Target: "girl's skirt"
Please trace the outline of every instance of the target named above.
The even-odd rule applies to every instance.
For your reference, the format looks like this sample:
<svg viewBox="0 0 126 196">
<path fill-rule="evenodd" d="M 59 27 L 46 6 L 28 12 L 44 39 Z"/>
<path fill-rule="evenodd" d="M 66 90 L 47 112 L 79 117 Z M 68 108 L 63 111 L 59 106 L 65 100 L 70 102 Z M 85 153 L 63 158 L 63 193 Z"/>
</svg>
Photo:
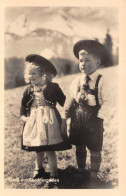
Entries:
<svg viewBox="0 0 126 196">
<path fill-rule="evenodd" d="M 67 139 L 67 135 L 65 138 L 63 138 L 61 133 L 61 129 L 60 124 L 61 126 L 61 120 L 60 115 L 56 108 L 54 109 L 53 109 L 48 106 L 37 106 L 39 107 L 35 107 L 31 108 L 31 113 L 27 121 L 24 126 L 22 134 L 22 148 L 23 150 L 34 151 L 39 151 L 37 152 L 46 151 L 51 151 L 66 150 L 71 148 L 71 146 L 68 141 Z"/>
</svg>

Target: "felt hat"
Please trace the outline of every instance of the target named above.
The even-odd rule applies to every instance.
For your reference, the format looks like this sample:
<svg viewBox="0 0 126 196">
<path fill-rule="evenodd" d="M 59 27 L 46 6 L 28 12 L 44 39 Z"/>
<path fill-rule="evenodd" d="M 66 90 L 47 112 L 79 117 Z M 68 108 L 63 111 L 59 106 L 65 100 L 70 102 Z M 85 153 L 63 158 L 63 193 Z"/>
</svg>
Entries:
<svg viewBox="0 0 126 196">
<path fill-rule="evenodd" d="M 42 56 L 37 54 L 31 54 L 27 56 L 26 55 L 25 61 L 29 63 L 31 63 L 37 66 L 39 66 L 42 72 L 48 72 L 53 75 L 54 78 L 57 74 L 57 71 L 53 64 L 48 60 Z"/>
<path fill-rule="evenodd" d="M 81 40 L 77 42 L 76 42 L 73 48 L 74 55 L 75 55 L 78 60 L 79 58 L 79 53 L 81 50 L 85 50 L 88 53 L 100 58 L 101 59 L 101 63 L 102 65 L 106 63 L 108 61 L 109 57 L 108 51 L 106 49 L 104 45 L 95 40 Z"/>
</svg>

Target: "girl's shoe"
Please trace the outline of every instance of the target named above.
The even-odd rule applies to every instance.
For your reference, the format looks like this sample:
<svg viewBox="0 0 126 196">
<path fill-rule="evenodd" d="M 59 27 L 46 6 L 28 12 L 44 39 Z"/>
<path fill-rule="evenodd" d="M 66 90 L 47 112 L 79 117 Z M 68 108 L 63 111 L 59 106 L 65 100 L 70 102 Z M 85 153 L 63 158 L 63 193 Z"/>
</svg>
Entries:
<svg viewBox="0 0 126 196">
<path fill-rule="evenodd" d="M 35 170 L 34 171 L 33 175 L 33 179 L 37 179 L 40 178 L 45 177 L 45 169 L 42 167 L 41 169 Z"/>
</svg>

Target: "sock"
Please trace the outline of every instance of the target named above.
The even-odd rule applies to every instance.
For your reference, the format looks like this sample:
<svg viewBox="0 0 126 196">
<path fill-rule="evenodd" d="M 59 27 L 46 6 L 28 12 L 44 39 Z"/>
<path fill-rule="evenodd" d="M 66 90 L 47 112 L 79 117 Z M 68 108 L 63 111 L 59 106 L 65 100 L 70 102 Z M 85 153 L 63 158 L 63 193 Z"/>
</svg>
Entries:
<svg viewBox="0 0 126 196">
<path fill-rule="evenodd" d="M 91 172 L 92 178 L 94 176 L 95 178 L 98 172 L 99 172 L 101 161 L 101 153 L 96 151 L 90 151 L 91 155 L 90 160 L 91 158 Z"/>
<path fill-rule="evenodd" d="M 84 168 L 85 170 L 86 160 L 87 152 L 85 148 L 86 148 L 85 145 L 76 145 L 76 157 L 78 168 L 83 170 Z"/>
<path fill-rule="evenodd" d="M 36 156 L 35 165 L 35 170 L 37 170 L 41 169 L 43 164 L 44 158 L 44 152 L 36 152 Z"/>
<path fill-rule="evenodd" d="M 57 161 L 56 154 L 54 151 L 49 151 L 45 153 L 47 154 L 47 155 L 50 168 L 50 176 L 52 177 L 56 177 L 54 178 L 58 177 L 57 165 Z"/>
</svg>

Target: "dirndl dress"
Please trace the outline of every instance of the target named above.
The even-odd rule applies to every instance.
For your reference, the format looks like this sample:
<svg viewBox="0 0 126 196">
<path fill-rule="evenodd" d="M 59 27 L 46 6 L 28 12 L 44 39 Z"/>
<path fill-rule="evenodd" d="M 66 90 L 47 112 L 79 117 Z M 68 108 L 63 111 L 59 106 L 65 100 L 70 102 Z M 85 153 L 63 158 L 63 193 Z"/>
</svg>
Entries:
<svg viewBox="0 0 126 196">
<path fill-rule="evenodd" d="M 38 152 L 45 151 L 51 151 L 66 150 L 71 148 L 71 146 L 67 140 L 62 137 L 60 124 L 58 120 L 58 116 L 60 116 L 56 108 L 55 109 L 48 106 L 44 98 L 43 92 L 41 91 L 39 92 L 34 92 L 35 95 L 33 103 L 30 111 L 30 115 L 26 123 L 25 123 L 22 135 L 22 148 L 23 150 L 34 151 L 40 151 Z"/>
</svg>

